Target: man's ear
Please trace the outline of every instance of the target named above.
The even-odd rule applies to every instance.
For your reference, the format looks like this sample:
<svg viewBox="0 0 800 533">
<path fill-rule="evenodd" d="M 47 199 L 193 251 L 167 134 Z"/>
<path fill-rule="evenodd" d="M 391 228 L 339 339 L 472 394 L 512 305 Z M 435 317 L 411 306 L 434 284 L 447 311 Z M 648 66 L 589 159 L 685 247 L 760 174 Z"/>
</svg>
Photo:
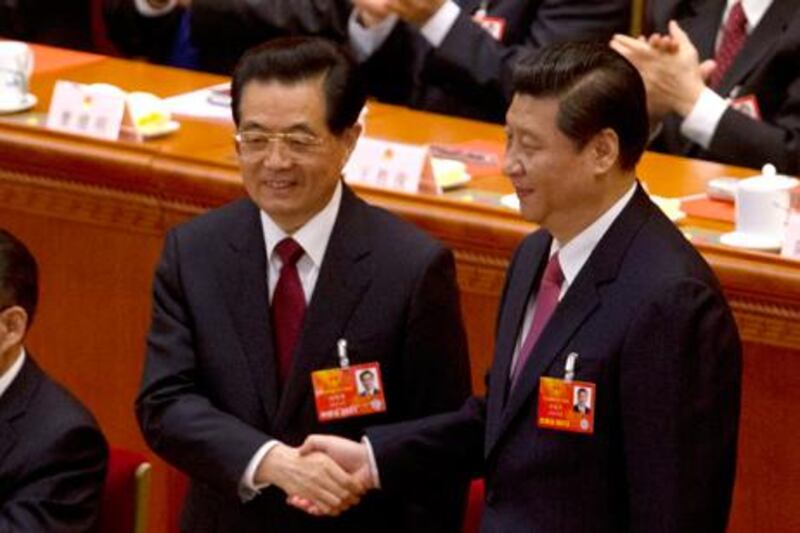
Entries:
<svg viewBox="0 0 800 533">
<path fill-rule="evenodd" d="M 0 312 L 0 353 L 4 353 L 10 348 L 16 345 L 21 344 L 27 332 L 28 322 L 28 313 L 20 306 L 14 305 Z"/>
<path fill-rule="evenodd" d="M 588 147 L 590 151 L 591 159 L 595 174 L 600 175 L 604 174 L 611 170 L 618 162 L 620 153 L 619 138 L 616 132 L 608 127 L 599 132 L 592 138 Z"/>
<path fill-rule="evenodd" d="M 346 162 L 353 150 L 362 132 L 362 125 L 359 123 L 357 123 L 352 126 L 346 129 L 343 133 L 343 137 L 345 141 L 347 148 L 345 160 L 342 164 L 346 163 Z"/>
</svg>

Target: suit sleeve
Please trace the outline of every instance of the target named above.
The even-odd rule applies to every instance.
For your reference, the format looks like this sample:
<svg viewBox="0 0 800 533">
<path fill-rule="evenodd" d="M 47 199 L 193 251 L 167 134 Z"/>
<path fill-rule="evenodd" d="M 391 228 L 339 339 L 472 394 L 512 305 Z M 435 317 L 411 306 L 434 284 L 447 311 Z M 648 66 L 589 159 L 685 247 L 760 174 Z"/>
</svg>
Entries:
<svg viewBox="0 0 800 533">
<path fill-rule="evenodd" d="M 659 288 L 656 295 L 638 312 L 622 351 L 619 376 L 621 420 L 632 532 L 724 531 L 730 505 L 735 470 L 741 379 L 741 347 L 733 318 L 719 291 L 696 280 L 685 279 L 671 282 Z"/>
<path fill-rule="evenodd" d="M 219 46 L 220 35 L 240 36 L 244 33 L 250 36 L 250 40 L 254 42 L 279 35 L 312 35 L 323 36 L 342 43 L 347 37 L 347 21 L 351 8 L 350 1 L 340 0 L 230 0 L 222 2 L 215 0 L 193 0 L 191 7 L 191 21 L 192 41 L 201 46 Z"/>
<path fill-rule="evenodd" d="M 241 477 L 254 454 L 266 442 L 273 438 L 214 406 L 200 381 L 195 351 L 195 334 L 192 328 L 192 317 L 184 298 L 181 283 L 176 232 L 170 232 L 167 237 L 164 251 L 154 279 L 152 322 L 147 341 L 147 353 L 140 392 L 136 402 L 136 414 L 145 439 L 155 452 L 193 478 L 214 486 L 220 491 L 236 496 Z"/>
<path fill-rule="evenodd" d="M 141 15 L 137 9 L 133 0 L 103 0 L 103 16 L 109 38 L 120 51 L 129 56 L 142 56 L 151 61 L 162 63 L 166 63 L 171 52 L 183 11 L 182 9 L 175 9 L 162 16 L 150 17 Z"/>
<path fill-rule="evenodd" d="M 519 54 L 555 43 L 591 39 L 609 39 L 614 31 L 627 31 L 629 16 L 629 3 L 625 0 L 610 0 L 601 2 L 589 0 L 580 1 L 544 0 L 526 13 L 527 25 L 520 33 L 503 42 L 499 42 L 472 20 L 472 15 L 462 10 L 442 44 L 431 53 L 426 68 L 436 70 L 443 76 L 456 78 L 459 83 L 470 83 L 474 89 L 508 101 L 512 93 L 511 81 L 513 66 Z M 509 27 L 517 22 L 508 20 L 505 24 Z"/>
<path fill-rule="evenodd" d="M 729 107 L 723 115 L 711 140 L 709 151 L 718 161 L 760 169 L 764 163 L 773 163 L 780 172 L 793 175 L 800 173 L 800 76 L 787 88 L 787 95 L 773 121 L 757 120 Z"/>
<path fill-rule="evenodd" d="M 62 431 L 51 428 L 54 433 L 43 451 L 39 452 L 29 466 L 30 471 L 7 499 L 0 504 L 0 533 L 44 531 L 58 533 L 94 531 L 94 526 L 98 517 L 102 490 L 106 472 L 108 453 L 106 443 L 97 427 L 86 425 L 74 425 Z"/>
<path fill-rule="evenodd" d="M 403 356 L 401 401 L 394 405 L 402 405 L 404 412 L 397 414 L 406 420 L 457 409 L 471 393 L 471 377 L 466 338 L 461 317 L 453 254 L 438 245 L 425 266 L 413 290 L 407 322 Z M 468 480 L 461 471 L 447 476 L 438 475 L 430 476 L 427 485 L 417 488 L 404 509 L 405 529 L 433 533 L 455 532 L 460 530 Z"/>
</svg>

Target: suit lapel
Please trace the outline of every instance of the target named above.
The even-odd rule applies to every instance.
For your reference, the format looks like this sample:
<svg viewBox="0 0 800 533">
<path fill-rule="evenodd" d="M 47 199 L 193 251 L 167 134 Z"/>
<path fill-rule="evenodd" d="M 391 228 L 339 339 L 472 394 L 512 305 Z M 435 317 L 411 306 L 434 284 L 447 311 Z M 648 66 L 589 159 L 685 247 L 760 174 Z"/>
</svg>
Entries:
<svg viewBox="0 0 800 533">
<path fill-rule="evenodd" d="M 683 28 L 698 51 L 701 60 L 706 59 L 713 58 L 715 53 L 715 45 L 720 23 L 724 10 L 726 4 L 725 0 L 710 0 L 702 4 L 698 9 L 695 15 L 680 22 Z"/>
<path fill-rule="evenodd" d="M 546 373 L 554 361 L 562 352 L 567 344 L 588 318 L 600 308 L 602 304 L 599 287 L 615 279 L 631 241 L 652 212 L 652 204 L 644 191 L 638 186 L 634 196 L 597 245 L 550 319 L 509 396 L 508 401 L 493 434 L 486 444 L 486 455 L 489 455 L 514 418 L 524 409 L 535 409 L 535 404 L 528 400 L 537 389 L 540 377 Z"/>
<path fill-rule="evenodd" d="M 498 325 L 496 337 L 495 361 L 491 370 L 487 400 L 487 425 L 486 436 L 487 450 L 489 443 L 494 441 L 499 433 L 499 425 L 503 409 L 507 401 L 507 391 L 511 364 L 518 337 L 523 324 L 528 302 L 542 274 L 552 239 L 546 232 L 540 232 L 539 237 L 530 248 L 520 252 L 509 278 L 504 297 L 502 317 Z"/>
<path fill-rule="evenodd" d="M 794 13 L 800 4 L 795 0 L 775 0 L 752 33 L 746 40 L 740 52 L 720 83 L 719 93 L 726 96 L 731 92 L 733 88 L 741 83 L 765 57 L 769 55 L 775 46 L 779 43 L 781 35 L 785 32 Z"/>
<path fill-rule="evenodd" d="M 312 394 L 310 373 L 317 369 L 334 367 L 339 364 L 335 350 L 336 341 L 344 336 L 348 321 L 372 279 L 371 263 L 368 259 L 370 250 L 368 232 L 363 211 L 367 207 L 348 187 L 344 187 L 340 209 L 332 232 L 314 291 L 307 310 L 301 334 L 294 355 L 292 368 L 281 398 L 276 423 L 278 430 L 293 423 L 294 414 Z"/>
<path fill-rule="evenodd" d="M 277 411 L 278 397 L 278 382 L 269 316 L 269 303 L 267 279 L 267 266 L 266 249 L 258 209 L 254 204 L 248 202 L 246 212 L 240 219 L 239 227 L 231 234 L 230 247 L 222 258 L 220 269 L 223 274 L 223 291 L 247 360 L 254 386 L 269 420 L 273 420 Z"/>
</svg>

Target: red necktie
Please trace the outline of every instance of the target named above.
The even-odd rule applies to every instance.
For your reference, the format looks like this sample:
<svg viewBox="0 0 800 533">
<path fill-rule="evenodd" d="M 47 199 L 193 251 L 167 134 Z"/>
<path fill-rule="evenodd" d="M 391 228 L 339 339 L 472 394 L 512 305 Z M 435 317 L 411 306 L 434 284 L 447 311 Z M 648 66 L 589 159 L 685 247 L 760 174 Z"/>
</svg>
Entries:
<svg viewBox="0 0 800 533">
<path fill-rule="evenodd" d="M 718 88 L 724 76 L 735 60 L 747 37 L 746 27 L 747 25 L 747 19 L 741 2 L 737 2 L 731 9 L 728 15 L 723 31 L 722 39 L 719 47 L 716 53 L 715 58 L 717 65 L 710 78 L 710 86 L 715 89 Z"/>
<path fill-rule="evenodd" d="M 556 252 L 549 260 L 546 266 L 535 301 L 535 310 L 532 322 L 519 352 L 518 358 L 511 377 L 512 387 L 516 382 L 542 332 L 553 313 L 558 303 L 564 276 Z"/>
<path fill-rule="evenodd" d="M 304 255 L 304 251 L 298 243 L 290 238 L 285 238 L 276 245 L 275 249 L 282 262 L 279 278 L 274 291 L 272 302 L 272 321 L 280 382 L 285 383 L 291 367 L 293 352 L 302 326 L 306 305 L 303 289 L 296 266 L 297 261 Z"/>
</svg>

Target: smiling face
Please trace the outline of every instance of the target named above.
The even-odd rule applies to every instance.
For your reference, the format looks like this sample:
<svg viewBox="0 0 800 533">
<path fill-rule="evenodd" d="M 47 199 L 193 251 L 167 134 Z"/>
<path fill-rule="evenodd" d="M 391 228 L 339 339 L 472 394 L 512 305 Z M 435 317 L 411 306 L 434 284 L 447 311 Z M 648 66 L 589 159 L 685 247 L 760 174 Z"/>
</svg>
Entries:
<svg viewBox="0 0 800 533">
<path fill-rule="evenodd" d="M 518 93 L 514 97 L 507 113 L 506 122 L 507 149 L 504 170 L 515 189 L 523 218 L 536 223 L 547 229 L 563 244 L 589 225 L 612 204 L 621 189 L 608 174 L 615 162 L 616 156 L 610 145 L 616 141 L 615 135 L 604 130 L 581 149 L 557 127 L 559 100 L 554 97 L 535 97 Z"/>
<path fill-rule="evenodd" d="M 319 77 L 288 84 L 277 81 L 251 81 L 244 86 L 239 107 L 240 118 L 239 131 L 247 136 L 256 133 L 274 134 L 269 141 L 250 145 L 246 142 L 236 143 L 245 189 L 252 200 L 289 234 L 294 232 L 325 207 L 332 195 L 341 176 L 341 171 L 358 137 L 359 125 L 348 128 L 339 135 L 332 134 L 327 125 L 323 77 Z M 307 143 L 294 142 L 292 138 L 305 139 Z"/>
</svg>

